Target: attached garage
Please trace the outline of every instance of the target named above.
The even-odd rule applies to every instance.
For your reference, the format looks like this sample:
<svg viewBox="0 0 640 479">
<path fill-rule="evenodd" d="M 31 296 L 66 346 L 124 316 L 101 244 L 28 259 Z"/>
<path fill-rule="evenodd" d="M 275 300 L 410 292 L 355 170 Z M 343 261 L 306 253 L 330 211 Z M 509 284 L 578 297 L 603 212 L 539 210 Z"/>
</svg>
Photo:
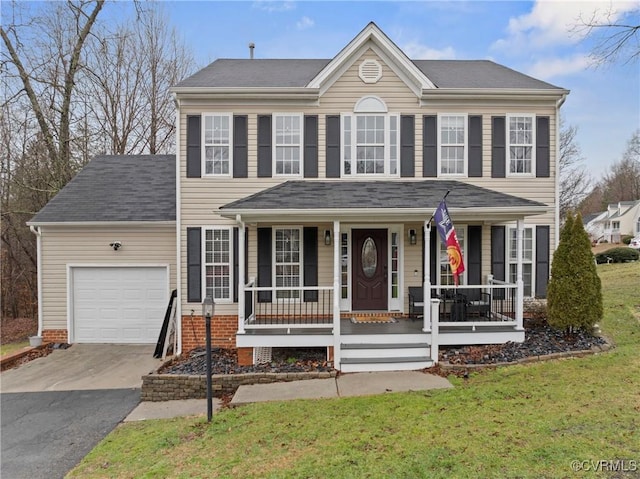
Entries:
<svg viewBox="0 0 640 479">
<path fill-rule="evenodd" d="M 101 267 L 74 267 L 70 269 L 72 300 L 72 323 L 74 342 L 83 343 L 156 343 L 169 297 L 168 268 L 143 266 L 129 267 Z"/>
</svg>

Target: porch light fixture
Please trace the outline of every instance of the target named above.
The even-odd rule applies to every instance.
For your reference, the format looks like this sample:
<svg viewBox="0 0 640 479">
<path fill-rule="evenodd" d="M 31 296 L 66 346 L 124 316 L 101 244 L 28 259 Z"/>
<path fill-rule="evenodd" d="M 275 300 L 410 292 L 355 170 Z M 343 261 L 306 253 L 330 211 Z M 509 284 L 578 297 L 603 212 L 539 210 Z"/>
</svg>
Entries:
<svg viewBox="0 0 640 479">
<path fill-rule="evenodd" d="M 416 245 L 417 243 L 417 234 L 415 229 L 410 229 L 408 232 L 409 241 L 411 245 Z"/>
<path fill-rule="evenodd" d="M 207 418 L 208 422 L 211 422 L 213 409 L 212 398 L 212 381 L 211 372 L 212 368 L 211 359 L 211 318 L 214 313 L 214 308 L 215 304 L 211 296 L 207 295 L 202 303 L 202 314 L 205 319 L 206 360 L 207 406 Z"/>
<path fill-rule="evenodd" d="M 331 230 L 325 230 L 324 235 L 324 241 L 325 245 L 330 246 L 331 244 Z"/>
</svg>

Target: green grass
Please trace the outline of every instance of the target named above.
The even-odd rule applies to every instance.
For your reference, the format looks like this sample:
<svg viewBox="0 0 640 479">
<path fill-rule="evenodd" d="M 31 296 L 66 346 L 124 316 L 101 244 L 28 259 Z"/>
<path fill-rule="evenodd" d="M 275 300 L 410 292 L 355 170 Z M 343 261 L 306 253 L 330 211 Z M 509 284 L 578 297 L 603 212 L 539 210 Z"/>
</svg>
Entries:
<svg viewBox="0 0 640 479">
<path fill-rule="evenodd" d="M 2 356 L 10 354 L 20 350 L 26 347 L 30 344 L 28 340 L 27 341 L 23 341 L 11 343 L 0 345 L 0 356 Z"/>
<path fill-rule="evenodd" d="M 607 477 L 611 472 L 573 472 L 570 461 L 640 460 L 640 263 L 598 266 L 604 289 L 605 315 L 602 322 L 603 331 L 616 342 L 615 350 L 592 356 L 503 368 L 473 375 L 467 382 L 453 377 L 455 389 L 328 400 L 312 400 L 256 404 L 217 413 L 210 426 L 201 418 L 150 421 L 124 424 L 111 433 L 70 473 L 70 477 L 159 478 L 217 477 L 330 478 L 516 478 Z"/>
</svg>

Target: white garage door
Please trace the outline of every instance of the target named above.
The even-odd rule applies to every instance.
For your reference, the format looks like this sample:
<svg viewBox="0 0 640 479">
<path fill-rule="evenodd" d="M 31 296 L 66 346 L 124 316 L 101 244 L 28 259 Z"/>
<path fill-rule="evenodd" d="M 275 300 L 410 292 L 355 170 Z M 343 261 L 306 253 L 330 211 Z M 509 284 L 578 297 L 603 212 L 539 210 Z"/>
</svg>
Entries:
<svg viewBox="0 0 640 479">
<path fill-rule="evenodd" d="M 159 267 L 73 267 L 72 272 L 74 341 L 80 343 L 156 343 L 159 334 L 168 302 L 167 268 Z"/>
</svg>

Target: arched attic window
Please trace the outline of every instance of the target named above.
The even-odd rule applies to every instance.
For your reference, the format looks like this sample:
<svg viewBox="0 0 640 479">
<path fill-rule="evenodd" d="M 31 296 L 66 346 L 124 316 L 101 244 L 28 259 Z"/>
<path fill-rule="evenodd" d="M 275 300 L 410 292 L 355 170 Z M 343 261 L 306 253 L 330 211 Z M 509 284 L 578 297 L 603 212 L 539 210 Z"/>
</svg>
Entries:
<svg viewBox="0 0 640 479">
<path fill-rule="evenodd" d="M 398 164 L 399 158 L 399 114 L 389 114 L 386 103 L 381 99 L 375 96 L 368 95 L 363 97 L 356 102 L 352 114 L 346 114 L 342 115 L 343 135 L 342 175 L 347 177 L 352 176 L 398 176 L 399 170 Z"/>
</svg>

